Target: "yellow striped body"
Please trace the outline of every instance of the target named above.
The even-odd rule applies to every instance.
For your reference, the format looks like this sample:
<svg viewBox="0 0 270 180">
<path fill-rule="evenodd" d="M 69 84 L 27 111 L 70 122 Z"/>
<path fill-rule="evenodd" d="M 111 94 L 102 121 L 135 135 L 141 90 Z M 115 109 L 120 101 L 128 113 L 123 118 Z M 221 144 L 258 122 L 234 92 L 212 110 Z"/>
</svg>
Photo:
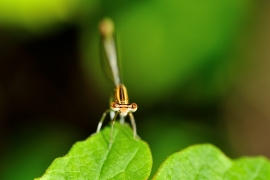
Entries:
<svg viewBox="0 0 270 180">
<path fill-rule="evenodd" d="M 130 112 L 135 112 L 137 109 L 137 105 L 138 104 L 134 103 L 129 104 L 129 101 L 126 87 L 122 84 L 119 84 L 115 89 L 115 97 L 114 95 L 115 101 L 111 103 L 111 108 L 113 111 L 117 111 L 121 114 L 119 115 L 125 116 Z"/>
</svg>

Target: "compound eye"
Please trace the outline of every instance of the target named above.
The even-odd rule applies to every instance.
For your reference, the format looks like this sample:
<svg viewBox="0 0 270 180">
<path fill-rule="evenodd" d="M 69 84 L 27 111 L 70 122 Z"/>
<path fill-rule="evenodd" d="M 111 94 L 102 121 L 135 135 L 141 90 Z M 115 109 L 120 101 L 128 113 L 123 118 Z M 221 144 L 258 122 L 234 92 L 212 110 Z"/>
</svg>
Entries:
<svg viewBox="0 0 270 180">
<path fill-rule="evenodd" d="M 130 110 L 131 112 L 135 112 L 136 111 L 138 107 L 136 103 L 132 103 L 130 106 Z"/>
<path fill-rule="evenodd" d="M 120 107 L 119 104 L 115 103 L 117 102 L 112 102 L 111 105 L 111 109 L 114 111 L 119 111 Z"/>
</svg>

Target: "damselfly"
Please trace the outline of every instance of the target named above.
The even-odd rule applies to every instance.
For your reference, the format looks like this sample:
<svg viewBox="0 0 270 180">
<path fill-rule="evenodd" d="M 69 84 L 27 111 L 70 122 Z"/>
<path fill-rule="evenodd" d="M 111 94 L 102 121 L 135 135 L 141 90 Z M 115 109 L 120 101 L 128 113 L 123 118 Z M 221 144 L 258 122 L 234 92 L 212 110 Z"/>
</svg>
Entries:
<svg viewBox="0 0 270 180">
<path fill-rule="evenodd" d="M 134 117 L 132 113 L 136 111 L 137 109 L 137 104 L 135 103 L 129 103 L 129 101 L 126 87 L 124 85 L 121 80 L 118 65 L 116 46 L 114 35 L 114 25 L 111 19 L 105 18 L 99 25 L 99 29 L 102 40 L 102 47 L 104 51 L 105 55 L 105 59 L 107 60 L 110 67 L 113 80 L 114 81 L 115 89 L 113 100 L 113 102 L 111 102 L 110 109 L 106 110 L 103 114 L 97 128 L 97 132 L 99 132 L 102 126 L 102 124 L 106 116 L 109 112 L 114 112 L 115 114 L 113 118 L 111 119 L 112 123 L 111 130 L 111 139 L 112 141 L 113 126 L 118 114 L 120 114 L 120 118 L 123 118 L 129 115 L 133 131 L 134 138 L 137 137 L 136 126 Z"/>
</svg>

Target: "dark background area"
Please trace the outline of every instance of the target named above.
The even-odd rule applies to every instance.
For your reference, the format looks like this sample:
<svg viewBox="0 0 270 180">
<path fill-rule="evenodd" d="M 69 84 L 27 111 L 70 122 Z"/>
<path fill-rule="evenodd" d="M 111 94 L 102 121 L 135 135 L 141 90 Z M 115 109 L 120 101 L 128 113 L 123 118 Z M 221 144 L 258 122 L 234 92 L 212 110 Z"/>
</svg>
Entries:
<svg viewBox="0 0 270 180">
<path fill-rule="evenodd" d="M 134 114 L 138 128 L 138 133 L 141 138 L 149 143 L 154 159 L 153 172 L 167 156 L 192 144 L 211 143 L 217 146 L 231 158 L 247 155 L 264 155 L 270 158 L 270 94 L 270 62 L 270 34 L 270 3 L 266 1 L 229 0 L 225 2 L 217 2 L 212 0 L 196 1 L 155 0 L 147 1 L 94 1 L 89 2 L 79 1 L 36 1 L 25 0 L 18 2 L 0 2 L 0 157 L 0 179 L 29 179 L 41 176 L 56 157 L 64 156 L 76 141 L 84 140 L 94 132 L 102 114 L 108 107 L 109 98 L 114 86 L 107 80 L 101 66 L 99 54 L 98 22 L 107 15 L 115 21 L 121 65 L 125 84 L 129 92 L 130 101 L 137 103 L 139 108 Z"/>
</svg>

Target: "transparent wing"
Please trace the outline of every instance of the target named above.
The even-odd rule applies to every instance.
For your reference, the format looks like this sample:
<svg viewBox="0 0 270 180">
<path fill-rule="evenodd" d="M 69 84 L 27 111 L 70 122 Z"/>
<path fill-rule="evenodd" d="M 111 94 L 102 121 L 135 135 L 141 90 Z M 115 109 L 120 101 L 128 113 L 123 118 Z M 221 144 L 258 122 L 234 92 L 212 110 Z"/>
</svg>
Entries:
<svg viewBox="0 0 270 180">
<path fill-rule="evenodd" d="M 115 37 L 112 26 L 113 26 L 112 21 L 107 19 L 105 19 L 101 22 L 100 26 L 101 42 L 101 54 L 102 64 L 105 71 L 111 73 L 106 73 L 107 75 L 110 74 L 109 75 L 113 81 L 115 86 L 116 86 L 122 83 L 120 73 L 118 59 L 116 42 Z"/>
</svg>

